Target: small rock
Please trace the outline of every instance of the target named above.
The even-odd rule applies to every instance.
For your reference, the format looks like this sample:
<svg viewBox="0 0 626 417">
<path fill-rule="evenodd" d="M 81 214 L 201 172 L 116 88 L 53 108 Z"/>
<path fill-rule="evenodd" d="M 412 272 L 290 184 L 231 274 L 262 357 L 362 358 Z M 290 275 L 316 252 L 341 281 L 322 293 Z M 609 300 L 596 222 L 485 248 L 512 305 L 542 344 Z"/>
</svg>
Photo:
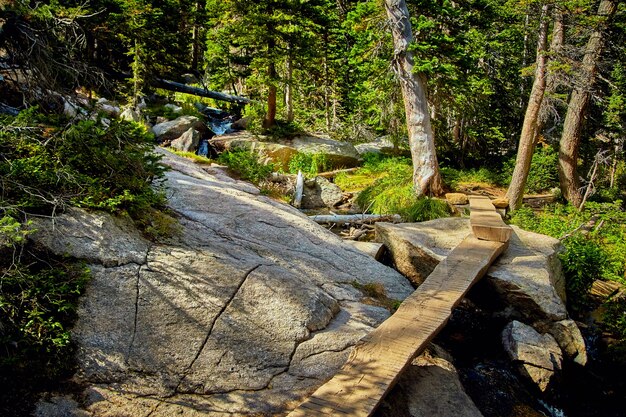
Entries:
<svg viewBox="0 0 626 417">
<path fill-rule="evenodd" d="M 167 103 L 169 104 L 164 105 L 164 108 L 169 109 L 174 113 L 179 113 L 183 111 L 182 107 L 176 105 L 171 103 Z"/>
<path fill-rule="evenodd" d="M 561 369 L 562 357 L 562 352 L 554 338 L 548 334 L 539 334 L 536 330 L 529 326 L 517 321 L 513 321 L 506 326 L 502 334 L 502 342 L 505 350 L 511 359 L 519 363 L 521 373 L 532 380 L 540 389 L 542 392 L 546 390 L 553 375 Z"/>
<path fill-rule="evenodd" d="M 196 150 L 198 146 L 200 139 L 200 133 L 192 128 L 190 128 L 178 138 L 172 141 L 170 146 L 175 149 L 185 152 L 192 152 Z"/>
<path fill-rule="evenodd" d="M 549 331 L 555 339 L 566 356 L 568 358 L 582 366 L 585 366 L 587 362 L 587 353 L 585 341 L 578 327 L 574 321 L 570 319 L 563 320 L 553 323 Z"/>
<path fill-rule="evenodd" d="M 479 417 L 483 416 L 472 400 L 465 391 L 449 354 L 438 346 L 431 344 L 425 352 L 416 358 L 408 368 L 402 373 L 397 385 L 387 397 L 378 414 L 382 417 L 394 417 L 400 415 L 408 415 L 416 417 L 436 416 Z"/>
<path fill-rule="evenodd" d="M 245 117 L 236 121 L 231 124 L 231 129 L 236 130 L 246 130 L 249 124 L 249 118 Z"/>
<path fill-rule="evenodd" d="M 309 209 L 327 207 L 331 208 L 343 201 L 343 192 L 339 187 L 325 178 L 321 177 L 316 177 L 315 179 L 305 182 L 301 208 Z"/>
<path fill-rule="evenodd" d="M 119 118 L 122 120 L 135 122 L 139 122 L 140 120 L 140 116 L 134 109 L 128 108 L 127 108 L 120 114 Z"/>
<path fill-rule="evenodd" d="M 446 193 L 445 195 L 446 199 L 450 204 L 455 205 L 463 205 L 468 204 L 468 198 L 466 194 L 462 193 Z"/>
</svg>

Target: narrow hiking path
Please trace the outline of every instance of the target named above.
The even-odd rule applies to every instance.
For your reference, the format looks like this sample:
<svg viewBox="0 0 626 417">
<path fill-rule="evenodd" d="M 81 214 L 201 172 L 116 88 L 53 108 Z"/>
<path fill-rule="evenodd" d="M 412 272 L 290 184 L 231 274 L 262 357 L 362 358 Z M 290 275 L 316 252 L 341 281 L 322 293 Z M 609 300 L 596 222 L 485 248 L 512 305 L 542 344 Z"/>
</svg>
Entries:
<svg viewBox="0 0 626 417">
<path fill-rule="evenodd" d="M 435 269 L 415 292 L 405 300 L 393 315 L 360 341 L 353 351 L 348 360 L 337 374 L 318 389 L 296 409 L 287 417 L 314 416 L 370 416 L 384 397 L 392 388 L 402 372 L 418 354 L 422 352 L 448 321 L 453 308 L 457 306 L 474 283 L 482 277 L 495 259 L 507 248 L 511 230 L 504 222 L 486 197 L 470 197 L 472 234 L 466 237 Z"/>
</svg>

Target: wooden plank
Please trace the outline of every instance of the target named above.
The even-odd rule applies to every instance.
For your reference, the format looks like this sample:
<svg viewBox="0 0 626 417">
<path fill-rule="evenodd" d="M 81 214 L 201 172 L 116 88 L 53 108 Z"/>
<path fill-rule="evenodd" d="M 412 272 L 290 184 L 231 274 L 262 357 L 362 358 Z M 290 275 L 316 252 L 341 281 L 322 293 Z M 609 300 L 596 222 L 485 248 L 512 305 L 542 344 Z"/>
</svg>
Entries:
<svg viewBox="0 0 626 417">
<path fill-rule="evenodd" d="M 342 368 L 336 375 L 318 389 L 287 417 L 344 416 L 370 416 L 384 397 L 394 385 L 401 373 L 447 323 L 453 307 L 457 305 L 472 285 L 485 274 L 489 266 L 506 249 L 506 243 L 481 240 L 469 235 L 440 263 L 420 287 L 402 303 L 397 312 L 359 342 Z"/>
<path fill-rule="evenodd" d="M 470 222 L 473 234 L 479 239 L 500 242 L 508 242 L 512 232 L 510 226 L 506 225 L 488 197 L 480 196 L 470 196 Z"/>
</svg>

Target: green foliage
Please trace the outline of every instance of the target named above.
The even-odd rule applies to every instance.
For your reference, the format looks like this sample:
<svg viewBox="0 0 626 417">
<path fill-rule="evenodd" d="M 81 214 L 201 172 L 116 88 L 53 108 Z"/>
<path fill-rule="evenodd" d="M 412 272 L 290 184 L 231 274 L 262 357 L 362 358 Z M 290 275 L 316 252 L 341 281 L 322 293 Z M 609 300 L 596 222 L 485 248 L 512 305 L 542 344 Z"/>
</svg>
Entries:
<svg viewBox="0 0 626 417">
<path fill-rule="evenodd" d="M 23 361 L 35 362 L 39 355 L 46 359 L 42 363 L 48 362 L 49 372 L 55 373 L 55 366 L 63 367 L 61 361 L 67 353 L 70 340 L 69 326 L 74 318 L 78 297 L 82 292 L 89 276 L 88 269 L 47 253 L 39 253 L 35 250 L 26 246 L 25 236 L 30 233 L 29 224 L 24 225 L 13 216 L 5 215 L 0 221 L 0 259 L 0 368 Z"/>
<path fill-rule="evenodd" d="M 563 270 L 566 277 L 566 288 L 568 297 L 569 305 L 574 311 L 580 311 L 587 307 L 588 303 L 588 293 L 594 280 L 601 278 L 607 262 L 607 257 L 605 252 L 602 247 L 592 240 L 582 235 L 574 235 L 564 241 L 565 250 L 560 257 L 563 266 Z"/>
<path fill-rule="evenodd" d="M 588 202 L 585 211 L 581 212 L 569 205 L 556 205 L 538 213 L 527 207 L 523 207 L 514 213 L 511 222 L 525 229 L 562 239 L 565 250 L 560 256 L 565 274 L 569 307 L 576 311 L 582 311 L 588 304 L 587 292 L 594 280 L 613 280 L 623 282 L 625 277 L 626 260 L 623 255 L 626 251 L 626 214 L 621 207 L 621 201 L 613 203 L 600 203 Z M 593 217 L 595 227 L 586 233 L 582 233 L 580 226 L 588 224 Z"/>
<path fill-rule="evenodd" d="M 450 214 L 449 208 L 446 202 L 437 199 L 425 197 L 417 198 L 413 190 L 412 173 L 412 167 L 403 162 L 403 158 L 392 158 L 384 159 L 376 157 L 369 160 L 363 168 L 375 172 L 386 166 L 386 174 L 378 179 L 370 186 L 366 188 L 358 195 L 356 202 L 362 208 L 373 213 L 387 215 L 398 214 L 406 221 L 424 221 L 446 216 Z"/>
<path fill-rule="evenodd" d="M 536 148 L 532 158 L 531 165 L 527 179 L 526 192 L 531 193 L 540 193 L 559 186 L 558 173 L 558 151 L 554 148 L 550 146 Z M 504 165 L 502 175 L 501 183 L 509 185 L 515 165 L 515 158 L 510 158 Z"/>
<path fill-rule="evenodd" d="M 477 185 L 492 186 L 500 184 L 500 175 L 485 167 L 477 169 L 469 169 L 461 170 L 448 167 L 442 167 L 440 170 L 444 183 L 448 185 L 453 189 L 456 189 L 463 186 L 472 185 L 472 186 Z"/>
<path fill-rule="evenodd" d="M 296 174 L 300 171 L 306 176 L 313 177 L 317 175 L 318 173 L 328 171 L 331 167 L 331 165 L 327 155 L 323 153 L 315 153 L 313 154 L 309 153 L 299 152 L 293 156 L 289 162 L 289 172 Z"/>
<path fill-rule="evenodd" d="M 272 163 L 265 164 L 261 162 L 257 154 L 248 150 L 242 149 L 237 149 L 224 152 L 219 156 L 218 161 L 228 166 L 233 170 L 238 173 L 241 179 L 250 181 L 255 184 L 259 184 L 264 179 L 271 175 L 274 171 L 274 167 Z"/>
<path fill-rule="evenodd" d="M 153 139 L 139 124 L 113 120 L 107 128 L 100 120 L 84 120 L 58 127 L 48 124 L 44 116 L 37 114 L 36 108 L 23 112 L 15 118 L 6 118 L 0 122 L 0 152 L 4 157 L 0 162 L 0 181 L 3 191 L 0 201 L 3 210 L 11 209 L 29 212 L 51 212 L 68 204 L 113 212 L 128 211 L 139 224 L 150 222 L 144 218 L 154 208 L 164 207 L 164 195 L 153 188 L 153 183 L 163 176 L 165 168 L 159 161 L 161 157 L 151 152 Z"/>
</svg>

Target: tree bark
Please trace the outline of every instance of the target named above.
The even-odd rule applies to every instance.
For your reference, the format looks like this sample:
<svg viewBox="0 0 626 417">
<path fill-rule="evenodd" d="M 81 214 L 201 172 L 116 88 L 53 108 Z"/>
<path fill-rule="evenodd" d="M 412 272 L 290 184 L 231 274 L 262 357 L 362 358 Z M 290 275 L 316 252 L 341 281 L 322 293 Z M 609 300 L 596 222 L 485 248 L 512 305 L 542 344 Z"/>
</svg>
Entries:
<svg viewBox="0 0 626 417">
<path fill-rule="evenodd" d="M 413 41 L 413 37 L 409 15 L 405 0 L 385 0 L 386 11 L 390 22 L 394 46 L 393 68 L 399 79 L 404 101 L 409 142 L 413 164 L 413 181 L 415 192 L 419 197 L 430 193 L 440 195 L 443 191 L 436 153 L 433 134 L 426 97 L 426 89 L 425 82 L 418 74 L 414 74 L 414 58 L 409 46 Z"/>
<path fill-rule="evenodd" d="M 546 86 L 546 71 L 548 58 L 546 54 L 549 22 L 548 15 L 550 5 L 545 4 L 542 8 L 537 45 L 537 53 L 535 75 L 526 111 L 519 143 L 515 167 L 507 193 L 511 210 L 516 210 L 521 206 L 530 166 L 536 143 L 537 133 L 538 118 Z"/>
<path fill-rule="evenodd" d="M 268 66 L 268 71 L 269 85 L 267 103 L 267 111 L 265 119 L 263 123 L 263 127 L 267 129 L 273 127 L 276 122 L 276 108 L 277 96 L 276 75 L 276 71 L 274 62 L 270 62 Z"/>
<path fill-rule="evenodd" d="M 578 156 L 584 118 L 590 100 L 592 88 L 595 82 L 597 69 L 604 44 L 604 31 L 607 27 L 617 8 L 617 2 L 613 0 L 602 0 L 599 5 L 597 15 L 602 19 L 592 33 L 586 45 L 581 72 L 578 84 L 571 93 L 560 142 L 559 157 L 559 177 L 561 190 L 564 198 L 574 206 L 579 207 L 582 202 L 582 197 L 577 169 Z"/>
<path fill-rule="evenodd" d="M 558 76 L 560 71 L 556 73 L 549 71 L 546 75 L 546 88 L 540 112 L 536 134 L 537 135 L 541 134 L 550 114 L 556 103 L 552 96 L 556 91 L 559 85 Z M 555 7 L 554 14 L 554 23 L 552 33 L 552 38 L 549 50 L 549 55 L 551 60 L 557 60 L 561 57 L 564 43 L 564 17 L 562 11 Z"/>
<path fill-rule="evenodd" d="M 291 48 L 289 48 L 286 65 L 286 76 L 285 97 L 285 101 L 287 113 L 287 122 L 293 122 L 294 118 L 293 105 L 293 87 L 292 83 L 293 79 L 293 66 Z"/>
</svg>

